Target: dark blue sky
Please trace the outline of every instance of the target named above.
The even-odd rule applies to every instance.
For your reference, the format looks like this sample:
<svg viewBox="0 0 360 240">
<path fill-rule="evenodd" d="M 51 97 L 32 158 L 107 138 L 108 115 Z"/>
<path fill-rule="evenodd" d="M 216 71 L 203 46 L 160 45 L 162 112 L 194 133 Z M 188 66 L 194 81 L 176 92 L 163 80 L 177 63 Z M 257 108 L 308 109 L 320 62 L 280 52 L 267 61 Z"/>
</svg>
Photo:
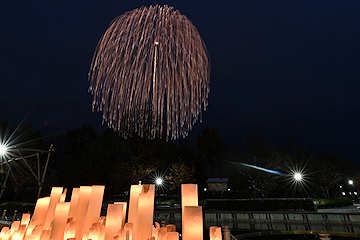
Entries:
<svg viewBox="0 0 360 240">
<path fill-rule="evenodd" d="M 360 70 L 360 1 L 299 1 L 295 0 L 277 1 L 266 0 L 226 1 L 146 1 L 82 0 L 22 1 L 13 0 L 0 2 L 0 68 L 1 88 L 0 120 L 12 119 L 16 125 L 32 109 L 24 123 L 39 129 L 45 134 L 57 133 L 86 123 L 101 129 L 101 115 L 91 113 L 91 95 L 87 93 L 88 83 L 87 77 L 93 53 L 97 43 L 113 18 L 135 8 L 145 5 L 167 4 L 173 6 L 188 17 L 198 29 L 208 48 L 212 63 L 209 107 L 203 115 L 203 123 L 197 123 L 188 138 L 192 139 L 206 127 L 217 127 L 224 141 L 235 145 L 250 132 L 263 135 L 273 142 L 294 140 L 306 143 L 314 149 L 339 153 L 360 163 L 360 110 L 359 84 Z"/>
</svg>

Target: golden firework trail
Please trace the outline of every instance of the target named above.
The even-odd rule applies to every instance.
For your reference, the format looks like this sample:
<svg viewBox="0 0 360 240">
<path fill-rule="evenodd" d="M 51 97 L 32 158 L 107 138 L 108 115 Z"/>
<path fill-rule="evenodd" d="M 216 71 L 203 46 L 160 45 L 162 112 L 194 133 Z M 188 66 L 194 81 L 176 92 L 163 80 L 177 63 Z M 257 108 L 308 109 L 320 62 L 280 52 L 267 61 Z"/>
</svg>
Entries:
<svg viewBox="0 0 360 240">
<path fill-rule="evenodd" d="M 107 122 L 108 126 L 119 132 L 125 137 L 135 132 L 144 137 L 151 138 L 166 135 L 167 138 L 174 139 L 187 136 L 192 127 L 201 116 L 202 110 L 206 109 L 208 96 L 210 89 L 210 59 L 204 42 L 196 29 L 188 18 L 172 7 L 156 5 L 133 10 L 115 18 L 100 40 L 96 48 L 89 73 L 90 86 L 89 90 L 93 95 L 93 110 L 103 111 L 103 121 Z"/>
</svg>

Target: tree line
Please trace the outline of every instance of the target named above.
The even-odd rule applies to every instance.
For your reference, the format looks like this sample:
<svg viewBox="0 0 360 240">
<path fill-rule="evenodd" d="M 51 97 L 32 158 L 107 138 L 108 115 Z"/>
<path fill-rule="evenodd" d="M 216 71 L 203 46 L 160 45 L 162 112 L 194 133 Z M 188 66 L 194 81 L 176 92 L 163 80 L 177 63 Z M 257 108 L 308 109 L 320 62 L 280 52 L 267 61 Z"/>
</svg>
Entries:
<svg viewBox="0 0 360 240">
<path fill-rule="evenodd" d="M 246 198 L 289 197 L 326 197 L 350 195 L 355 198 L 360 186 L 360 175 L 359 166 L 341 156 L 334 153 L 314 151 L 303 144 L 294 142 L 283 144 L 276 144 L 263 137 L 250 134 L 242 140 L 240 146 L 231 146 L 222 140 L 216 128 L 208 128 L 198 135 L 194 143 L 185 140 L 167 141 L 163 138 L 147 140 L 135 135 L 126 139 L 109 128 L 99 135 L 91 125 L 83 125 L 73 129 L 69 130 L 58 139 L 51 157 L 42 195 L 49 195 L 52 186 L 62 186 L 69 189 L 85 185 L 106 185 L 105 195 L 109 198 L 123 194 L 127 192 L 131 184 L 146 183 L 154 183 L 157 177 L 162 177 L 164 182 L 160 191 L 170 194 L 177 193 L 182 183 L 198 183 L 200 194 L 212 194 L 205 192 L 207 186 L 206 182 L 208 178 L 229 178 L 227 197 Z M 11 200 L 35 200 L 38 186 L 36 181 L 26 169 L 21 161 L 17 161 L 11 169 L 19 169 L 13 172 L 3 198 Z M 39 137 L 41 133 L 30 128 L 29 135 L 19 134 L 26 138 L 33 137 L 36 132 L 38 141 L 30 141 L 35 147 L 44 148 L 47 143 Z M 3 163 L 0 176 L 3 183 L 7 168 Z M 29 159 L 30 166 L 37 172 L 35 160 Z M 294 173 L 301 173 L 302 180 L 294 180 Z M 352 186 L 347 182 L 352 179 Z"/>
</svg>

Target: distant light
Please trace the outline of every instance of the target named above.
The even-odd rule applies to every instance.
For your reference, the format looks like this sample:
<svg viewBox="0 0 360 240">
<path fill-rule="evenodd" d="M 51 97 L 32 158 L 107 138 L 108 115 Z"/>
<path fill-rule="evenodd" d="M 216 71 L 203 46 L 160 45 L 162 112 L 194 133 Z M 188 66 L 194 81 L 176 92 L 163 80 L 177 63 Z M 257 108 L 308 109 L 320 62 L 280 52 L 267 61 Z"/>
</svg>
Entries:
<svg viewBox="0 0 360 240">
<path fill-rule="evenodd" d="M 155 41 L 154 44 L 157 45 L 160 43 L 157 41 Z"/>
<path fill-rule="evenodd" d="M 227 190 L 230 191 L 230 188 Z"/>
<path fill-rule="evenodd" d="M 296 173 L 295 172 L 294 177 L 296 181 L 301 181 L 302 179 L 302 174 L 300 173 Z"/>
<path fill-rule="evenodd" d="M 6 152 L 6 146 L 2 145 L 0 145 L 0 155 L 4 155 Z"/>
<path fill-rule="evenodd" d="M 207 188 L 204 188 L 204 191 L 207 191 Z"/>
<path fill-rule="evenodd" d="M 349 191 L 349 195 L 352 195 L 351 191 L 350 193 Z"/>
<path fill-rule="evenodd" d="M 353 185 L 353 180 L 349 180 L 348 183 L 351 185 Z"/>
<path fill-rule="evenodd" d="M 345 196 L 345 192 L 341 192 L 343 193 L 341 194 Z"/>
<path fill-rule="evenodd" d="M 157 178 L 156 181 L 155 181 L 157 185 L 161 185 L 163 182 L 162 178 Z"/>
<path fill-rule="evenodd" d="M 342 186 L 339 187 L 342 188 Z"/>
<path fill-rule="evenodd" d="M 354 195 L 357 195 L 357 192 L 354 192 Z"/>
</svg>

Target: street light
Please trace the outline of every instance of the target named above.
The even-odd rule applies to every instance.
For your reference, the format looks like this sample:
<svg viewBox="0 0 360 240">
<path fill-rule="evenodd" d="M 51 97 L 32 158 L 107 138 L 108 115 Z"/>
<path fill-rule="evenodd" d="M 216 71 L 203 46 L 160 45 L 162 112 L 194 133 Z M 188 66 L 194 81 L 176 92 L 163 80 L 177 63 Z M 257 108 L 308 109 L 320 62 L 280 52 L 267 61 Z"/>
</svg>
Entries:
<svg viewBox="0 0 360 240">
<path fill-rule="evenodd" d="M 301 181 L 302 179 L 302 174 L 300 173 L 294 173 L 294 179 L 297 181 Z"/>
<path fill-rule="evenodd" d="M 160 186 L 158 185 L 162 185 L 163 181 L 163 179 L 161 178 L 156 178 L 156 179 L 155 181 L 156 185 Z"/>
<path fill-rule="evenodd" d="M 353 180 L 350 180 L 348 181 L 349 185 L 353 185 Z"/>
<path fill-rule="evenodd" d="M 0 155 L 4 155 L 5 154 L 7 149 L 5 145 L 0 145 Z"/>
</svg>

